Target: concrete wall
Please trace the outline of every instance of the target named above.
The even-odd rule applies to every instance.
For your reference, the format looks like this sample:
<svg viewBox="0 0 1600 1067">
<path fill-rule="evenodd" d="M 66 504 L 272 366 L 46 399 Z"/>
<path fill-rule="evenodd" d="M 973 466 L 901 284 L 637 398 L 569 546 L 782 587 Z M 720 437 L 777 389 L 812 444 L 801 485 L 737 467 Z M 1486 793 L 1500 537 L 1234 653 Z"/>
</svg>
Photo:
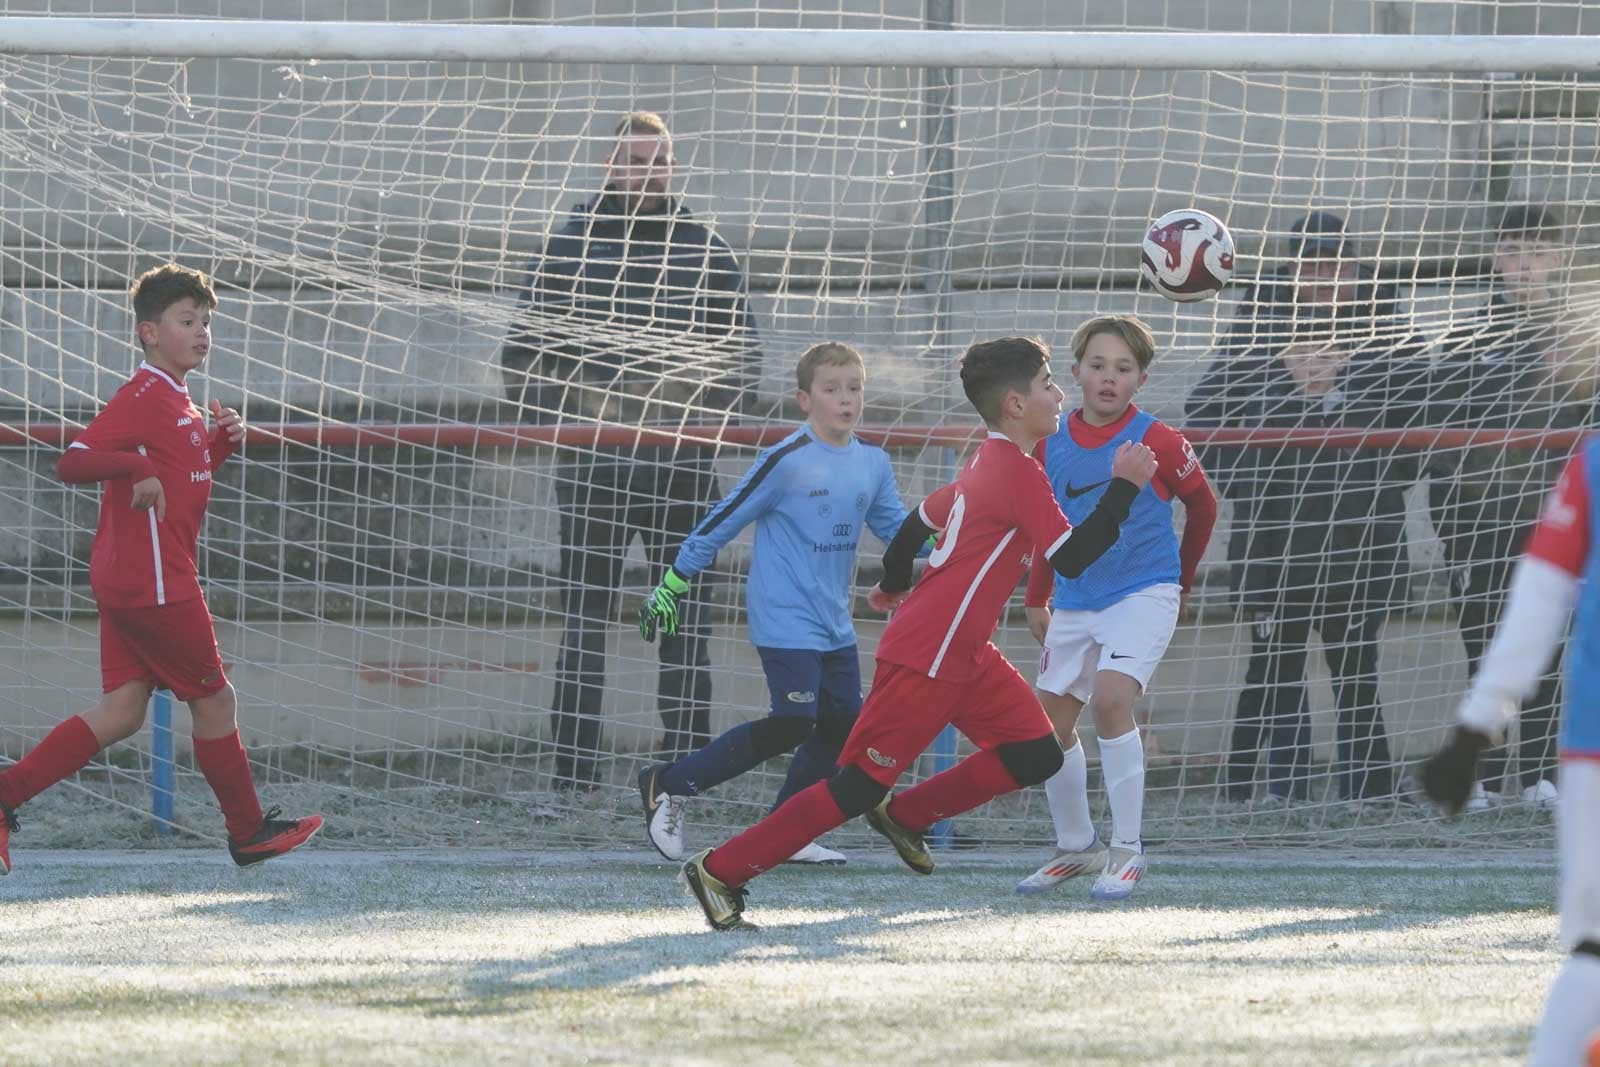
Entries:
<svg viewBox="0 0 1600 1067">
<path fill-rule="evenodd" d="M 490 747 L 549 736 L 548 718 L 560 629 L 546 626 L 344 624 L 327 621 L 221 623 L 218 639 L 241 699 L 241 728 L 248 745 L 300 743 L 332 751 L 382 752 L 446 746 L 464 737 L 479 737 Z M 1244 627 L 1217 622 L 1181 626 L 1143 705 L 1162 755 L 1187 755 L 1200 763 L 1226 749 L 1225 737 L 1250 640 Z M 93 619 L 77 624 L 0 620 L 0 753 L 13 754 L 68 715 L 77 713 L 98 682 Z M 1417 758 L 1434 746 L 1466 684 L 1458 637 L 1437 623 L 1402 619 L 1391 623 L 1385 634 L 1380 691 L 1397 756 Z M 654 711 L 655 656 L 630 627 L 618 627 L 611 645 L 610 672 L 604 705 L 608 750 L 646 752 L 661 730 Z M 715 731 L 764 712 L 768 702 L 759 662 L 741 635 L 723 626 L 712 641 Z M 1325 760 L 1332 742 L 1331 690 L 1320 654 L 1309 663 L 1315 742 Z M 1039 652 L 1021 625 L 1004 628 L 997 639 L 1013 661 L 1029 674 Z M 881 622 L 863 619 L 859 625 L 865 679 L 870 680 Z M 175 708 L 175 730 L 187 741 L 187 710 Z"/>
</svg>

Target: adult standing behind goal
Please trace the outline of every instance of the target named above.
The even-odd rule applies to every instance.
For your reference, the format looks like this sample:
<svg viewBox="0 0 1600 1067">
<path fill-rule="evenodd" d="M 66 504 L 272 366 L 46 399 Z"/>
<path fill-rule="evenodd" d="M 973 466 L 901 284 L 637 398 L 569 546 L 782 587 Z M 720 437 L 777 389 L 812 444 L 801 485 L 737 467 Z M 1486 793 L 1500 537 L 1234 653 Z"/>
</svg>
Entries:
<svg viewBox="0 0 1600 1067">
<path fill-rule="evenodd" d="M 1378 649 L 1382 626 L 1390 610 L 1410 597 L 1403 491 L 1418 478 L 1413 459 L 1388 450 L 1285 447 L 1218 449 L 1212 469 L 1224 494 L 1234 500 L 1234 581 L 1250 626 L 1252 649 L 1234 719 L 1224 786 L 1229 800 L 1250 801 L 1260 749 L 1266 761 L 1266 804 L 1309 800 L 1310 717 L 1306 689 L 1306 650 L 1312 628 L 1320 632 L 1337 702 L 1335 769 L 1338 797 L 1349 800 L 1390 796 L 1397 790 L 1378 694 Z M 1392 295 L 1357 264 L 1338 217 L 1315 212 L 1298 224 L 1290 246 L 1294 259 L 1276 274 L 1281 282 L 1255 290 L 1228 342 L 1191 393 L 1187 407 L 1190 425 L 1306 429 L 1402 427 L 1418 419 L 1421 340 L 1393 307 Z"/>
<path fill-rule="evenodd" d="M 696 220 L 671 190 L 675 163 L 671 135 L 660 115 L 634 111 L 617 123 L 603 192 L 577 207 L 529 266 L 522 315 L 501 351 L 509 397 L 526 421 L 588 427 L 673 428 L 728 419 L 753 408 L 760 356 L 741 269 L 728 244 L 706 224 Z M 561 540 L 561 600 L 564 623 L 553 710 L 557 786 L 589 788 L 597 783 L 606 642 L 629 544 L 637 534 L 655 574 L 671 564 L 671 553 L 720 494 L 709 449 L 626 445 L 561 447 L 555 469 Z M 706 632 L 693 590 L 681 601 L 678 632 L 660 640 L 659 709 L 664 731 L 658 750 L 669 760 L 709 741 L 711 684 Z"/>
<path fill-rule="evenodd" d="M 1571 254 L 1559 215 L 1545 206 L 1514 205 L 1500 217 L 1491 261 L 1498 286 L 1487 306 L 1448 333 L 1430 378 L 1429 425 L 1493 429 L 1594 427 L 1598 423 L 1592 367 L 1574 366 L 1565 358 L 1565 276 Z M 1475 674 L 1483 660 L 1493 622 L 1501 613 L 1516 557 L 1522 550 L 1565 450 L 1537 450 L 1490 444 L 1436 455 L 1430 465 L 1430 511 L 1451 569 L 1450 587 L 1470 672 Z M 1518 759 L 1499 746 L 1479 764 L 1482 775 L 1467 803 L 1468 810 L 1483 810 L 1496 800 L 1521 798 L 1547 808 L 1555 806 L 1555 730 L 1559 700 L 1559 658 L 1544 674 L 1520 718 Z"/>
</svg>

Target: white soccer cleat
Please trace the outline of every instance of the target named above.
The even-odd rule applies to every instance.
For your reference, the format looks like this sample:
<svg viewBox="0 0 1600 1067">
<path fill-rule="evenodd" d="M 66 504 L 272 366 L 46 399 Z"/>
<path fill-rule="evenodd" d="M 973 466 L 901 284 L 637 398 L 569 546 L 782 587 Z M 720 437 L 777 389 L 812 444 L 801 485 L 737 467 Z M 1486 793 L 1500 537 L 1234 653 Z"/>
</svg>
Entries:
<svg viewBox="0 0 1600 1067">
<path fill-rule="evenodd" d="M 1536 785 L 1527 787 L 1522 790 L 1521 797 L 1524 803 L 1531 804 L 1542 810 L 1554 810 L 1557 806 L 1559 797 L 1556 787 L 1549 779 L 1540 779 Z"/>
<path fill-rule="evenodd" d="M 814 841 L 801 849 L 788 859 L 785 863 L 824 866 L 844 866 L 847 862 L 847 857 L 841 853 L 823 846 Z"/>
<path fill-rule="evenodd" d="M 1107 852 L 1104 870 L 1096 879 L 1091 891 L 1091 898 L 1098 901 L 1116 901 L 1125 899 L 1131 896 L 1137 883 L 1146 869 L 1146 859 L 1141 842 L 1138 851 L 1113 845 Z"/>
<path fill-rule="evenodd" d="M 1080 875 L 1103 868 L 1106 856 L 1106 846 L 1098 839 L 1086 850 L 1058 850 L 1055 856 L 1034 873 L 1015 885 L 1015 892 L 1024 895 L 1040 894 Z"/>
<path fill-rule="evenodd" d="M 660 764 L 644 769 L 638 780 L 648 841 L 665 858 L 673 861 L 682 860 L 685 850 L 683 828 L 685 809 L 685 799 L 667 794 L 658 787 L 659 774 L 671 764 Z"/>
</svg>

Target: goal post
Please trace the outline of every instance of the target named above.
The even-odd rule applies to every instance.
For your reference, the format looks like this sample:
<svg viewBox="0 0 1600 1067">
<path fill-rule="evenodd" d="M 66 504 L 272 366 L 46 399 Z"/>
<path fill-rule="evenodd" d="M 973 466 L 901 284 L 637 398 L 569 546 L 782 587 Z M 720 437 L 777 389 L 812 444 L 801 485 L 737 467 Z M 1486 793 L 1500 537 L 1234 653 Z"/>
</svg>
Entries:
<svg viewBox="0 0 1600 1067">
<path fill-rule="evenodd" d="M 1397 776 L 1438 741 L 1470 674 L 1462 621 L 1498 595 L 1470 573 L 1504 572 L 1558 462 L 1591 426 L 1600 362 L 1600 275 L 1596 271 L 1598 36 L 1557 35 L 847 29 L 21 17 L 0 17 L 0 468 L 0 757 L 13 758 L 98 694 L 96 628 L 85 568 L 98 494 L 54 481 L 55 456 L 134 366 L 127 283 L 138 270 L 170 258 L 213 272 L 221 296 L 213 349 L 193 391 L 243 409 L 257 434 L 219 473 L 202 546 L 202 574 L 264 792 L 328 811 L 328 837 L 355 845 L 620 844 L 637 839 L 633 775 L 662 743 L 664 702 L 705 702 L 713 731 L 764 713 L 769 701 L 743 615 L 748 533 L 699 581 L 705 661 L 685 698 L 629 621 L 675 529 L 622 520 L 617 543 L 571 542 L 604 466 L 649 465 L 663 480 L 615 485 L 606 507 L 664 510 L 663 485 L 692 473 L 704 508 L 798 420 L 794 360 L 814 340 L 849 341 L 868 361 L 864 439 L 887 447 L 908 505 L 942 483 L 977 432 L 954 362 L 975 337 L 1031 332 L 1050 341 L 1064 382 L 1071 331 L 1093 313 L 1134 312 L 1153 325 L 1161 350 L 1139 404 L 1189 434 L 1222 488 L 1223 513 L 1186 618 L 1140 709 L 1150 755 L 1147 838 L 1172 844 L 1542 842 L 1549 817 L 1535 804 L 1508 803 L 1451 826 L 1410 804 L 1345 802 L 1337 770 L 1352 729 L 1376 716 Z M 564 304 L 530 304 L 530 267 L 575 209 L 602 191 L 620 115 L 657 111 L 673 131 L 673 195 L 730 247 L 752 322 L 733 400 L 708 400 L 678 334 L 648 316 L 575 320 Z M 1249 413 L 1195 419 L 1196 388 L 1222 360 L 1282 356 L 1241 326 L 1296 285 L 1294 224 L 1316 210 L 1341 219 L 1332 241 L 1363 273 L 1327 303 L 1374 299 L 1416 345 L 1380 354 L 1426 374 L 1454 357 L 1506 357 L 1523 373 L 1462 409 L 1428 403 L 1377 417 L 1320 400 L 1309 422 Z M 1316 624 L 1268 695 L 1305 691 L 1305 711 L 1250 712 L 1256 620 L 1240 568 L 1275 559 L 1287 585 L 1319 586 L 1331 548 L 1300 536 L 1362 507 L 1385 521 L 1404 565 L 1380 604 L 1315 601 L 1318 613 L 1377 612 L 1376 697 L 1342 698 L 1335 665 L 1360 663 Z M 66 790 L 36 802 L 67 841 L 110 842 L 175 762 L 169 825 L 215 838 L 221 826 L 187 753 L 185 709 L 172 708 L 175 761 L 144 737 L 103 755 Z M 1193 206 L 1227 221 L 1241 252 L 1232 284 L 1217 300 L 1176 306 L 1137 286 L 1137 242 L 1149 218 Z M 1264 751 L 1236 795 L 1223 777 L 1250 715 L 1293 735 L 1298 804 L 1263 807 L 1275 779 Z M 555 390 L 524 392 L 502 353 L 513 334 L 569 338 L 584 335 Z M 1043 799 L 1029 793 L 963 818 L 956 834 L 992 845 L 1046 840 Z M 695 803 L 696 834 L 749 821 L 772 800 L 782 761 Z M 566 776 L 552 713 L 564 699 L 598 728 L 577 730 L 594 782 Z M 1525 729 L 1508 774 L 1544 768 L 1544 716 Z M 1027 675 L 1038 655 L 1016 613 L 996 639 Z M 582 566 L 619 556 L 613 596 L 582 598 Z M 866 674 L 881 626 L 863 607 L 857 617 Z M 1545 208 L 1540 226 L 1505 232 L 1506 207 Z M 658 278 L 646 304 L 705 297 Z M 880 545 L 861 537 L 860 589 L 875 573 Z M 618 353 L 657 377 L 629 379 Z"/>
</svg>

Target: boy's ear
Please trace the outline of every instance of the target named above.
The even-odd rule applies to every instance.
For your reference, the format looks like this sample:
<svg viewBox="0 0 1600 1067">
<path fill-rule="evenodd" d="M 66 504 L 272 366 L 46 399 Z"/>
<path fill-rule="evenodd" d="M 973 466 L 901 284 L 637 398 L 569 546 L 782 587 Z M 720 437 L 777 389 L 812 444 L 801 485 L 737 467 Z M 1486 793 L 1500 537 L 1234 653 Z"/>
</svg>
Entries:
<svg viewBox="0 0 1600 1067">
<path fill-rule="evenodd" d="M 136 334 L 141 345 L 148 347 L 155 342 L 157 324 L 150 321 L 141 321 L 136 324 Z"/>
<path fill-rule="evenodd" d="M 803 413 L 809 414 L 811 410 L 811 398 L 807 390 L 797 388 L 795 395 L 796 402 Z"/>
</svg>

